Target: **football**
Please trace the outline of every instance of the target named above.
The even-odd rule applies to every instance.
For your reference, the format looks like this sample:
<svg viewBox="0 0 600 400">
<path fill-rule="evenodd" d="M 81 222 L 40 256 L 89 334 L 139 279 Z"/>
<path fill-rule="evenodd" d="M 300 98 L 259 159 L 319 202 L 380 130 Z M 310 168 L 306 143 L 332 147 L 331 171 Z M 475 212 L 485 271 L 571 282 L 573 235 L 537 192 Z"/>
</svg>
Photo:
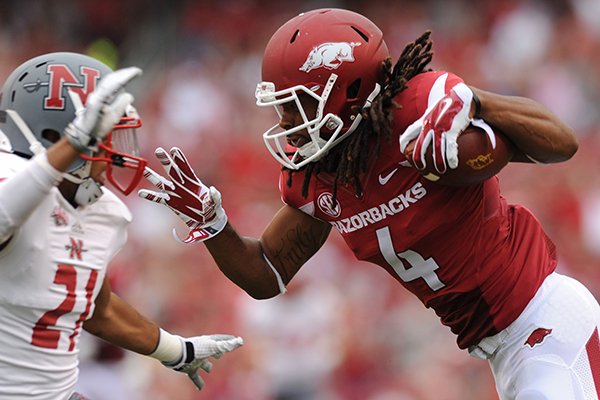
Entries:
<svg viewBox="0 0 600 400">
<path fill-rule="evenodd" d="M 437 183 L 452 186 L 464 186 L 479 183 L 497 174 L 511 159 L 514 151 L 514 147 L 504 134 L 493 128 L 495 147 L 490 136 L 484 129 L 471 125 L 457 137 L 459 165 L 454 169 L 449 169 L 443 174 L 438 173 L 433 165 L 433 159 L 430 146 L 426 159 L 426 168 L 419 172 L 426 178 Z M 412 164 L 412 152 L 414 145 L 414 141 L 407 146 L 405 153 L 408 160 Z"/>
</svg>

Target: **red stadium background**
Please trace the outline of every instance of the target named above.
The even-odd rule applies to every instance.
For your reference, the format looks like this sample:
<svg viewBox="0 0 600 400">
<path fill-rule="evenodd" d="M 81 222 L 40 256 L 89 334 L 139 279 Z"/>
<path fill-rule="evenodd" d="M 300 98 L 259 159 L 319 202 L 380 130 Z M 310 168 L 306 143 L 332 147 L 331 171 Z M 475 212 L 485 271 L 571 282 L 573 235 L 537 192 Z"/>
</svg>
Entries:
<svg viewBox="0 0 600 400">
<path fill-rule="evenodd" d="M 560 256 L 559 270 L 582 280 L 598 297 L 600 293 L 600 6 L 597 0 L 481 1 L 454 0 L 297 2 L 255 0 L 207 1 L 140 0 L 64 1 L 4 0 L 0 14 L 0 75 L 3 81 L 19 63 L 38 54 L 54 51 L 80 51 L 96 56 L 114 67 L 134 65 L 144 68 L 144 75 L 130 87 L 144 122 L 141 138 L 144 154 L 158 170 L 151 154 L 156 146 L 183 148 L 202 179 L 222 192 L 225 210 L 240 232 L 257 236 L 281 204 L 277 187 L 278 165 L 267 152 L 260 134 L 275 122 L 275 113 L 254 106 L 254 87 L 259 80 L 262 51 L 274 29 L 299 12 L 325 6 L 348 8 L 366 15 L 381 27 L 392 54 L 397 57 L 405 45 L 427 29 L 433 30 L 434 52 L 433 67 L 453 71 L 472 85 L 501 93 L 533 97 L 553 110 L 576 130 L 581 147 L 571 162 L 555 165 L 511 165 L 500 173 L 504 196 L 533 210 L 557 244 Z M 284 400 L 492 400 L 497 398 L 488 365 L 457 349 L 452 333 L 380 268 L 356 261 L 335 232 L 326 247 L 304 268 L 283 297 L 256 302 L 228 281 L 219 271 L 203 245 L 182 245 L 171 238 L 172 226 L 184 233 L 185 226 L 167 210 L 145 202 L 133 195 L 125 199 L 134 216 L 128 244 L 109 268 L 115 291 L 168 330 L 186 336 L 220 332 L 244 336 L 245 346 L 215 362 L 214 372 L 205 376 L 206 388 L 199 393 L 184 375 L 170 372 L 154 360 L 113 349 L 85 336 L 80 381 L 92 400 L 147 399 Z"/>
</svg>

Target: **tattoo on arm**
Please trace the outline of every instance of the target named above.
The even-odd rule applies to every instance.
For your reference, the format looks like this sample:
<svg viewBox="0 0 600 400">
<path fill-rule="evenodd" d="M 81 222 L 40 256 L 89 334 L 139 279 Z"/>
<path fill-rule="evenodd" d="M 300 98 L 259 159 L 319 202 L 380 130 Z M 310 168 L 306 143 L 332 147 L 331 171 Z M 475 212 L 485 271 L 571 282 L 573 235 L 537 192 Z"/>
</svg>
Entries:
<svg viewBox="0 0 600 400">
<path fill-rule="evenodd" d="M 295 228 L 288 230 L 282 238 L 278 249 L 273 252 L 274 262 L 284 269 L 280 272 L 285 283 L 289 282 L 290 279 L 289 272 L 295 273 L 300 267 L 305 262 L 319 249 L 324 242 L 327 236 L 322 230 L 316 229 L 303 229 L 301 225 L 297 224 Z"/>
</svg>

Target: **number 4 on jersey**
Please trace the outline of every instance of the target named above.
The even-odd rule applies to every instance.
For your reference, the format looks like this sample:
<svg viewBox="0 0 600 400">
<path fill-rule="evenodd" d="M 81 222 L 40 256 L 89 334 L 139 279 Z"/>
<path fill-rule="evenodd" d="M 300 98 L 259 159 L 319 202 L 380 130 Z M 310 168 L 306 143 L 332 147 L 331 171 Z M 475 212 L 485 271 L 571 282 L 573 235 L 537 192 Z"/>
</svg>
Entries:
<svg viewBox="0 0 600 400">
<path fill-rule="evenodd" d="M 430 288 L 435 292 L 446 285 L 440 280 L 435 272 L 440 267 L 433 258 L 424 259 L 422 255 L 410 249 L 399 253 L 395 252 L 391 238 L 389 227 L 387 226 L 376 231 L 379 248 L 384 258 L 400 278 L 405 282 L 410 282 L 419 278 L 423 278 Z M 411 267 L 406 269 L 405 262 Z"/>
</svg>

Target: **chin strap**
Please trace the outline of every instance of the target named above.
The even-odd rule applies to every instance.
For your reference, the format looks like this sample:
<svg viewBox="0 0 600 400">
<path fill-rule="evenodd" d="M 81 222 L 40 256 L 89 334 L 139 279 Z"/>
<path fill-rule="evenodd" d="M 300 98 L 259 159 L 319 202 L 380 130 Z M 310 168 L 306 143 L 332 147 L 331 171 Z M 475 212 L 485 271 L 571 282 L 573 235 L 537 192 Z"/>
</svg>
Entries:
<svg viewBox="0 0 600 400">
<path fill-rule="evenodd" d="M 90 177 L 88 177 L 79 185 L 74 196 L 74 200 L 78 205 L 82 206 L 86 206 L 95 203 L 103 194 L 101 187 L 97 182 Z"/>
<path fill-rule="evenodd" d="M 367 109 L 371 107 L 373 101 L 379 94 L 381 90 L 381 86 L 376 82 L 374 90 L 370 93 L 365 102 L 361 110 Z M 362 115 L 360 112 L 354 116 L 354 120 L 350 127 L 349 127 L 347 132 L 339 140 L 346 137 L 354 131 L 362 120 Z"/>
<path fill-rule="evenodd" d="M 331 143 L 329 147 L 331 148 L 347 138 L 354 132 L 362 120 L 362 116 L 361 112 L 360 112 L 353 116 L 353 121 L 347 131 L 341 135 Z M 370 93 L 365 102 L 361 110 L 363 110 L 371 107 L 373 101 L 381 91 L 381 86 L 376 82 L 374 90 Z"/>
<path fill-rule="evenodd" d="M 341 135 L 330 144 L 327 146 L 328 142 L 319 136 L 299 148 L 298 153 L 302 158 L 307 158 L 312 156 L 325 147 L 331 148 L 348 137 L 354 132 L 362 120 L 362 115 L 360 112 L 353 116 L 353 122 L 346 132 Z M 325 103 L 330 93 L 331 89 L 337 77 L 337 74 L 332 74 L 322 94 L 324 100 L 319 107 L 318 115 L 322 114 Z M 376 82 L 374 89 L 367 98 L 361 110 L 370 108 L 372 103 L 375 98 L 381 91 L 381 86 Z M 329 120 L 324 125 L 329 129 L 335 130 L 339 125 L 344 123 L 340 120 L 335 122 L 332 115 Z M 325 151 L 321 157 L 325 155 Z M 325 118 L 331 115 L 330 113 Z"/>
<path fill-rule="evenodd" d="M 71 173 L 64 173 L 63 175 L 64 179 L 69 181 L 77 185 L 77 187 L 73 201 L 80 206 L 86 206 L 95 203 L 103 194 L 101 187 L 102 186 L 89 176 L 91 168 L 91 161 L 86 161 L 81 167 Z"/>
<path fill-rule="evenodd" d="M 0 151 L 7 152 L 12 152 L 12 147 L 10 141 L 6 135 L 0 130 Z"/>
<path fill-rule="evenodd" d="M 327 141 L 319 137 L 316 140 L 316 142 L 311 140 L 298 149 L 298 153 L 302 158 L 306 158 L 310 157 L 314 155 L 327 144 Z"/>
<path fill-rule="evenodd" d="M 37 139 L 28 126 L 25 122 L 16 111 L 12 110 L 5 110 L 7 115 L 13 120 L 13 122 L 17 127 L 30 145 L 29 149 L 35 156 L 42 153 L 46 150 L 41 143 Z"/>
</svg>

